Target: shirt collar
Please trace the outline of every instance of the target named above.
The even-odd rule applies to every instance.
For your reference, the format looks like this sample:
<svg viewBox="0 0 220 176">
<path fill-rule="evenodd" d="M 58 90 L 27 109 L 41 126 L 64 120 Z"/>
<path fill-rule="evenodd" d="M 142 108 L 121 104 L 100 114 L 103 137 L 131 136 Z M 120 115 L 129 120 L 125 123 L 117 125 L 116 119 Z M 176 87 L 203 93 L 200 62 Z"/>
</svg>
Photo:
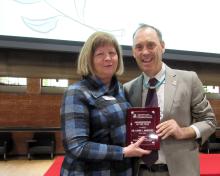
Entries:
<svg viewBox="0 0 220 176">
<path fill-rule="evenodd" d="M 153 77 L 155 78 L 160 82 L 164 81 L 165 75 L 165 69 L 166 71 L 165 67 L 166 68 L 164 63 L 162 63 L 162 67 L 161 70 Z M 148 82 L 150 78 L 150 77 L 145 74 L 145 73 L 143 73 L 144 77 L 143 85 L 144 83 L 148 83 Z"/>
</svg>

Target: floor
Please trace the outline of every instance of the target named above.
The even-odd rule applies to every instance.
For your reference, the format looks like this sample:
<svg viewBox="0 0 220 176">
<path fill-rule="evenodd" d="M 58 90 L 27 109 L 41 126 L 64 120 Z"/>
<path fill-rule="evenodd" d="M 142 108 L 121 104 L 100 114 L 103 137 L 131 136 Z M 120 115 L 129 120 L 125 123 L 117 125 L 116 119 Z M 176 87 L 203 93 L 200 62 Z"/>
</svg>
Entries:
<svg viewBox="0 0 220 176">
<path fill-rule="evenodd" d="M 17 158 L 13 159 L 8 159 L 7 161 L 1 160 L 0 161 L 0 176 L 43 176 L 44 174 L 52 164 L 54 160 L 42 159 L 38 159 L 28 160 L 25 158 Z"/>
</svg>

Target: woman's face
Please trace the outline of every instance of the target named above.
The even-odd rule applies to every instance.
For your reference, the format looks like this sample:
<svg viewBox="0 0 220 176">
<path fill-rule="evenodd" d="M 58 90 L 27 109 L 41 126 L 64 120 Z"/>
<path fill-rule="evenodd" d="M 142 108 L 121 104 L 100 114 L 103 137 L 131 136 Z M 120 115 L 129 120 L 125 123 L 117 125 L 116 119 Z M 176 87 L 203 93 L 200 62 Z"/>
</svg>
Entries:
<svg viewBox="0 0 220 176">
<path fill-rule="evenodd" d="M 112 77 L 115 73 L 117 69 L 118 63 L 118 55 L 114 46 L 112 45 L 105 45 L 97 48 L 94 53 L 93 60 L 93 66 L 95 73 L 95 75 L 105 82 L 108 81 L 110 82 Z"/>
</svg>

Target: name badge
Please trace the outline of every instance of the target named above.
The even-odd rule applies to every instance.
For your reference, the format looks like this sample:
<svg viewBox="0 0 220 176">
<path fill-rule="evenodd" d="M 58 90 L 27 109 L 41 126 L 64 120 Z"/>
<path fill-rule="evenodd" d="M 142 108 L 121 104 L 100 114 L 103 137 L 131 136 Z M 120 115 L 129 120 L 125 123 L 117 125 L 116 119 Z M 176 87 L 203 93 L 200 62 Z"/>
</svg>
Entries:
<svg viewBox="0 0 220 176">
<path fill-rule="evenodd" d="M 115 97 L 111 96 L 101 96 L 106 100 L 116 100 Z"/>
</svg>

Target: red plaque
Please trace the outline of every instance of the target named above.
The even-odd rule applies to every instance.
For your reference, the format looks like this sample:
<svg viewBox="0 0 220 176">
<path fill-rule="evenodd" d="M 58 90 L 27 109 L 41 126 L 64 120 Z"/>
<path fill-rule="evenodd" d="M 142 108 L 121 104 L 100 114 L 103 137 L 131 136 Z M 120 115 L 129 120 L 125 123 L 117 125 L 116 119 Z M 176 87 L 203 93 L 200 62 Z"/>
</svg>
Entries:
<svg viewBox="0 0 220 176">
<path fill-rule="evenodd" d="M 135 107 L 133 108 L 129 108 L 127 111 L 127 145 L 131 144 L 132 142 L 135 143 L 140 137 L 145 136 L 145 140 L 141 145 L 140 147 L 147 150 L 158 150 L 160 147 L 160 140 L 157 134 L 156 133 L 156 126 L 159 124 L 160 120 L 160 108 L 158 107 L 148 108 L 144 107 L 144 108 L 139 107 Z"/>
</svg>

